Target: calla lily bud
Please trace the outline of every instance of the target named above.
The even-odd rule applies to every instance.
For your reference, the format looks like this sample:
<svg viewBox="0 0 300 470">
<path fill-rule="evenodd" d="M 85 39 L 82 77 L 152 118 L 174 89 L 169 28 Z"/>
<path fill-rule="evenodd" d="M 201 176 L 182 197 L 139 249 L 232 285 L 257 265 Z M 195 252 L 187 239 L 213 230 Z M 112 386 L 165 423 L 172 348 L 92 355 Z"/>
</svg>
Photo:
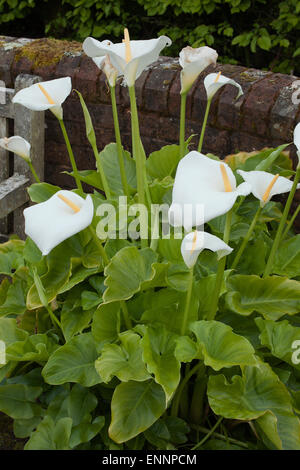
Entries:
<svg viewBox="0 0 300 470">
<path fill-rule="evenodd" d="M 164 47 L 171 45 L 172 41 L 167 36 L 160 36 L 159 38 L 146 40 L 130 40 L 128 32 L 125 28 L 125 38 L 123 42 L 114 44 L 111 41 L 105 40 L 101 42 L 91 37 L 86 38 L 83 44 L 83 50 L 89 57 L 96 58 L 108 55 L 110 59 L 112 66 L 116 68 L 119 75 L 123 75 L 128 86 L 129 87 L 134 86 L 136 80 L 147 66 L 158 59 L 159 54 Z"/>
<path fill-rule="evenodd" d="M 295 128 L 294 131 L 294 143 L 297 149 L 298 163 L 297 169 L 298 168 L 299 170 L 300 166 L 300 123 L 298 123 Z"/>
<path fill-rule="evenodd" d="M 197 48 L 193 48 L 188 46 L 181 50 L 179 57 L 179 62 L 182 68 L 181 75 L 181 94 L 187 93 L 201 72 L 205 69 L 211 64 L 216 65 L 216 63 L 218 56 L 217 52 L 213 49 L 207 46 Z"/>
<path fill-rule="evenodd" d="M 186 235 L 183 240 L 181 246 L 181 252 L 185 263 L 188 268 L 192 268 L 196 263 L 199 255 L 204 249 L 208 249 L 218 254 L 218 260 L 234 251 L 226 243 L 217 237 L 211 234 L 201 231 L 195 231 Z"/>
<path fill-rule="evenodd" d="M 108 82 L 111 87 L 113 87 L 116 85 L 116 81 L 118 77 L 119 73 L 117 69 L 112 65 L 109 55 L 107 55 L 103 57 L 97 57 L 93 58 L 94 63 L 104 72 L 107 78 Z"/>
<path fill-rule="evenodd" d="M 13 103 L 21 104 L 27 108 L 36 111 L 43 111 L 49 109 L 60 121 L 63 117 L 62 104 L 71 92 L 72 88 L 71 77 L 65 77 L 49 81 L 34 84 L 17 92 L 17 93 L 12 100 Z"/>
<path fill-rule="evenodd" d="M 172 204 L 169 210 L 169 221 L 172 226 L 183 226 L 188 232 L 194 227 L 200 227 L 202 224 L 228 212 L 233 206 L 238 196 L 242 195 L 245 196 L 249 194 L 251 190 L 251 186 L 247 183 L 243 183 L 237 187 L 235 177 L 230 167 L 224 162 L 211 159 L 196 151 L 192 151 L 180 160 L 177 170 L 174 183 L 172 197 Z M 197 210 L 199 206 L 203 207 L 203 211 Z"/>
<path fill-rule="evenodd" d="M 234 86 L 238 88 L 238 94 L 236 98 L 237 100 L 243 93 L 243 91 L 240 85 L 235 81 L 234 80 L 224 76 L 223 76 L 220 71 L 219 73 L 212 73 L 206 76 L 204 80 L 204 84 L 206 91 L 208 100 L 211 100 L 215 94 L 219 89 L 225 85 L 229 84 Z"/>
<path fill-rule="evenodd" d="M 263 171 L 250 171 L 236 170 L 241 175 L 245 182 L 249 183 L 251 187 L 251 191 L 254 196 L 261 201 L 262 208 L 274 195 L 282 194 L 290 191 L 292 187 L 293 182 L 288 179 L 284 177 Z M 296 187 L 299 188 L 300 184 Z"/>
<path fill-rule="evenodd" d="M 31 146 L 29 142 L 23 138 L 19 136 L 14 136 L 9 138 L 5 137 L 0 139 L 0 147 L 19 156 L 29 163 L 31 162 L 30 153 Z"/>
<path fill-rule="evenodd" d="M 50 251 L 62 242 L 72 236 L 86 228 L 91 224 L 94 213 L 94 209 L 92 199 L 89 194 L 85 200 L 74 192 L 62 190 L 56 193 L 49 199 L 45 202 L 34 205 L 24 210 L 25 224 L 25 232 L 36 244 L 41 251 L 43 255 L 47 255 Z"/>
</svg>

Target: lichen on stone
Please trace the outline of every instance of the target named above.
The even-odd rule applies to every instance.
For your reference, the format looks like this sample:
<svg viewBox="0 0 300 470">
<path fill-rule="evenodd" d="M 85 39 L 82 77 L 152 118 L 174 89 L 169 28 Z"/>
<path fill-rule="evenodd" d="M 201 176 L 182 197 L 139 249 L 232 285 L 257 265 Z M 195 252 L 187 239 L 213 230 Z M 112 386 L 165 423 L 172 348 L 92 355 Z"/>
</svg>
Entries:
<svg viewBox="0 0 300 470">
<path fill-rule="evenodd" d="M 35 40 L 28 44 L 18 49 L 15 57 L 15 61 L 19 61 L 22 57 L 28 58 L 33 64 L 33 68 L 49 66 L 58 63 L 62 59 L 64 55 L 79 55 L 82 51 L 82 47 L 81 43 L 74 41 L 69 41 L 46 38 Z"/>
</svg>

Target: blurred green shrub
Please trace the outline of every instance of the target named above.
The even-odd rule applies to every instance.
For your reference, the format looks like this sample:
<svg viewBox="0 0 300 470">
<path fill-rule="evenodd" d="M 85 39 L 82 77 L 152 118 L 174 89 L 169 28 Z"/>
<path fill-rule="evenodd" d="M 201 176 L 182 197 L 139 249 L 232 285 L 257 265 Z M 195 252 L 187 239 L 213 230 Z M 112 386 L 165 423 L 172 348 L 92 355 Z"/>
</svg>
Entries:
<svg viewBox="0 0 300 470">
<path fill-rule="evenodd" d="M 176 56 L 181 48 L 188 44 L 195 47 L 207 44 L 218 50 L 221 62 L 246 65 L 261 68 L 269 68 L 278 72 L 300 74 L 299 58 L 300 54 L 300 0 L 129 0 L 6 0 L 0 0 L 0 22 L 2 34 L 16 35 L 20 34 L 35 37 L 42 35 L 81 40 L 90 35 L 99 39 L 109 38 L 113 40 L 119 39 L 125 26 L 129 27 L 132 38 L 148 38 L 162 34 L 170 36 L 173 41 L 172 47 L 168 49 L 167 54 Z"/>
</svg>

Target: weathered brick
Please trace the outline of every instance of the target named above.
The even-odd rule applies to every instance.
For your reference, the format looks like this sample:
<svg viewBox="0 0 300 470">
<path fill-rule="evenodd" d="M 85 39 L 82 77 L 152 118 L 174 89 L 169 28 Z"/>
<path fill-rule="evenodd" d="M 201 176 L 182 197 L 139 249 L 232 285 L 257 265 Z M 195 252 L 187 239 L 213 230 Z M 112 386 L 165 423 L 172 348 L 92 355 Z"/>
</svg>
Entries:
<svg viewBox="0 0 300 470">
<path fill-rule="evenodd" d="M 74 82 L 73 86 L 81 92 L 84 98 L 89 100 L 89 102 L 96 102 L 99 100 L 98 91 L 98 79 L 101 72 L 95 64 L 92 59 L 84 55 L 80 64 L 79 70 L 75 72 L 74 77 Z"/>
<path fill-rule="evenodd" d="M 57 65 L 55 69 L 55 78 L 59 78 L 68 76 L 73 80 L 71 81 L 75 83 L 75 76 L 79 71 L 82 58 L 82 55 L 78 55 L 74 56 L 70 55 L 65 55 L 60 61 Z"/>
<path fill-rule="evenodd" d="M 284 76 L 287 82 L 285 86 L 281 87 L 276 101 L 270 113 L 270 133 L 272 138 L 281 138 L 287 142 L 293 140 L 293 130 L 296 116 L 298 109 L 300 113 L 300 80 L 295 77 Z M 297 94 L 297 88 L 299 91 Z"/>
<path fill-rule="evenodd" d="M 172 61 L 169 62 L 163 63 L 159 62 L 156 66 L 151 67 L 151 71 L 150 75 L 147 79 L 144 89 L 144 94 L 143 99 L 144 105 L 146 110 L 151 111 L 156 111 L 162 114 L 168 114 L 168 98 L 170 89 L 177 72 L 177 65 Z"/>
<path fill-rule="evenodd" d="M 269 115 L 279 92 L 281 86 L 286 85 L 286 77 L 284 78 L 278 74 L 274 74 L 268 73 L 262 80 L 260 79 L 255 83 L 253 85 L 245 97 L 245 101 L 242 110 L 241 129 L 251 134 L 264 136 L 269 134 Z"/>
<path fill-rule="evenodd" d="M 20 74 L 28 74 L 32 73 L 33 66 L 33 62 L 29 59 L 26 57 L 22 57 L 19 59 L 14 61 L 12 65 L 11 72 L 13 80 Z"/>
<path fill-rule="evenodd" d="M 4 81 L 6 85 L 6 87 L 8 87 L 12 88 L 13 86 L 13 80 L 11 72 L 11 70 L 15 55 L 15 49 L 13 49 L 6 51 L 2 48 L 0 48 L 0 80 Z"/>
</svg>

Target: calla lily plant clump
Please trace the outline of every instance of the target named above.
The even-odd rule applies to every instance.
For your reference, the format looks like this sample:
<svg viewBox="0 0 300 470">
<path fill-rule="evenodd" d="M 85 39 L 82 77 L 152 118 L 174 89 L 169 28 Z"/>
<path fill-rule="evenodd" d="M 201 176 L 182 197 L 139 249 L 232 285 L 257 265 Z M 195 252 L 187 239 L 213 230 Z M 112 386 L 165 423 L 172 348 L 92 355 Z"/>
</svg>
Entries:
<svg viewBox="0 0 300 470">
<path fill-rule="evenodd" d="M 299 185 L 300 163 L 294 171 L 286 146 L 294 144 L 300 161 L 300 123 L 294 129 L 294 141 L 273 149 L 230 155 L 223 159 L 202 151 L 210 105 L 217 91 L 224 86 L 236 87 L 236 100 L 244 93 L 239 84 L 221 75 L 216 66 L 217 52 L 208 47 L 185 48 L 180 52 L 181 90 L 179 145 L 168 145 L 146 156 L 140 134 L 134 82 L 171 42 L 166 36 L 144 41 L 132 41 L 126 28 L 124 38 L 119 44 L 87 38 L 82 47 L 106 75 L 111 97 L 116 141 L 99 150 L 91 117 L 80 91 L 75 90 L 81 103 L 88 141 L 94 151 L 96 170 L 78 171 L 63 119 L 63 103 L 72 91 L 71 79 L 67 77 L 35 84 L 18 92 L 12 101 L 33 110 L 49 110 L 58 118 L 65 139 L 76 189 L 69 191 L 39 180 L 30 158 L 30 144 L 19 136 L 0 139 L 0 146 L 26 159 L 36 181 L 28 189 L 32 204 L 24 210 L 26 241 L 13 238 L 0 246 L 0 409 L 14 420 L 14 434 L 26 440 L 25 449 L 146 449 L 242 449 L 300 449 L 300 237 L 292 228 L 300 208 L 292 212 L 292 202 Z M 207 107 L 195 151 L 189 149 L 196 136 L 186 139 L 185 124 L 186 96 L 203 69 L 213 64 L 217 71 L 206 76 Z M 123 148 L 114 89 L 119 79 L 128 87 L 131 107 L 132 154 Z"/>
</svg>

